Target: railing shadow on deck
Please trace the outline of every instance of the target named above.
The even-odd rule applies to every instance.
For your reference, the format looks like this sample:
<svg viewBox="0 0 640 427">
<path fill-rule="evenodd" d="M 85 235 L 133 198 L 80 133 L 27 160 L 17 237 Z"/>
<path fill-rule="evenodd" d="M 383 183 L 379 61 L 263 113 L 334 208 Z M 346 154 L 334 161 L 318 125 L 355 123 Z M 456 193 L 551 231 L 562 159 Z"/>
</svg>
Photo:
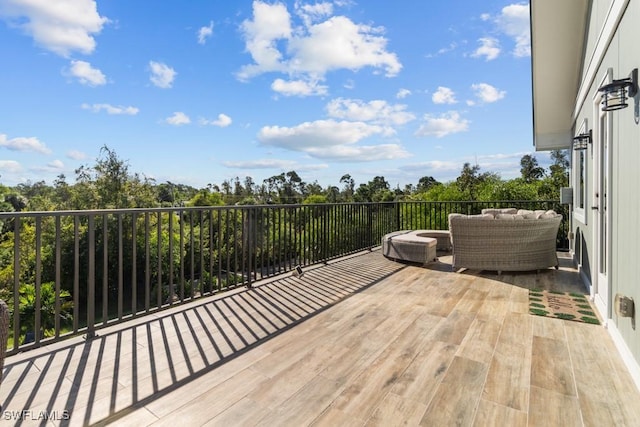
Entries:
<svg viewBox="0 0 640 427">
<path fill-rule="evenodd" d="M 13 362 L 7 359 L 2 393 L 5 397 L 2 409 L 16 411 L 43 411 L 50 414 L 65 411 L 59 425 L 67 425 L 83 416 L 82 425 L 116 421 L 131 411 L 188 384 L 338 303 L 405 268 L 403 264 L 387 261 L 378 253 L 367 252 L 307 269 L 301 279 L 288 276 L 271 279 L 250 289 L 200 300 L 193 304 L 176 308 L 175 312 L 163 312 L 152 318 L 145 318 L 114 326 L 114 331 L 104 330 L 92 339 L 75 343 L 60 342 L 49 351 Z"/>
</svg>

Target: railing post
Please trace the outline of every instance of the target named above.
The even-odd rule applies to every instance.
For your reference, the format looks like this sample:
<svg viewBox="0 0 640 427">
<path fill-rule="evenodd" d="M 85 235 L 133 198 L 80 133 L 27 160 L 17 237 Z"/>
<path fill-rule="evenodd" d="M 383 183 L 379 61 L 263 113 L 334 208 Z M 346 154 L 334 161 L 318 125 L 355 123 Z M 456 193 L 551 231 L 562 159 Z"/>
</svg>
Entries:
<svg viewBox="0 0 640 427">
<path fill-rule="evenodd" d="M 368 239 L 367 246 L 372 246 L 373 238 L 373 214 L 372 212 L 373 208 L 373 204 L 369 203 L 368 205 L 367 203 L 367 211 L 368 233 Z"/>
<path fill-rule="evenodd" d="M 88 275 L 87 279 L 88 291 L 87 301 L 88 305 L 87 312 L 87 333 L 85 337 L 87 339 L 91 339 L 95 337 L 95 232 L 94 215 L 90 213 L 88 220 Z"/>
<path fill-rule="evenodd" d="M 14 350 L 17 350 L 19 346 L 20 329 L 21 329 L 20 321 L 19 298 L 20 276 L 20 259 L 21 255 L 20 250 L 20 231 L 21 221 L 20 217 L 16 217 L 14 221 L 14 290 L 13 294 L 14 304 L 14 321 L 13 326 Z"/>
<path fill-rule="evenodd" d="M 243 229 L 243 253 L 245 250 L 245 246 L 247 249 L 247 264 L 246 268 L 247 278 L 247 288 L 250 289 L 252 288 L 252 272 L 253 268 L 252 255 L 253 251 L 252 251 L 254 242 L 253 238 L 252 229 L 252 221 L 255 216 L 254 211 L 255 208 L 248 208 L 242 212 L 244 213 L 246 210 L 246 225 Z"/>
</svg>

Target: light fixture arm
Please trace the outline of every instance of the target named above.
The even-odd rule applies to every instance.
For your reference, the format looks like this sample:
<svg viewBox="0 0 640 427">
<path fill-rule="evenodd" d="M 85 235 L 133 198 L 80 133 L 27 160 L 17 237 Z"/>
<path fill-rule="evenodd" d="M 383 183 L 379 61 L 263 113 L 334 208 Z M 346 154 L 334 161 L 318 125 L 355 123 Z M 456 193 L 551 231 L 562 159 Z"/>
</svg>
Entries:
<svg viewBox="0 0 640 427">
<path fill-rule="evenodd" d="M 640 124 L 640 104 L 638 101 L 638 94 L 639 90 L 638 83 L 638 68 L 634 68 L 631 72 L 630 77 L 632 85 L 628 87 L 628 91 L 629 97 L 634 99 L 634 120 L 636 124 Z"/>
<path fill-rule="evenodd" d="M 628 95 L 630 98 L 635 98 L 635 97 L 638 93 L 638 68 L 634 68 L 631 72 L 628 78 L 630 84 L 629 84 L 627 89 Z"/>
</svg>

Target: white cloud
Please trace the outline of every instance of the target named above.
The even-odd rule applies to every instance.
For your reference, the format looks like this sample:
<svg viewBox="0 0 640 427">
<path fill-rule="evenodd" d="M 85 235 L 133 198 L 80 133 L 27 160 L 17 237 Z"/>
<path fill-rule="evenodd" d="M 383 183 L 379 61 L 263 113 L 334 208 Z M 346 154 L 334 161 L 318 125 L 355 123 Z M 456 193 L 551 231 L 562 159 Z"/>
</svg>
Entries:
<svg viewBox="0 0 640 427">
<path fill-rule="evenodd" d="M 250 53 L 255 63 L 244 66 L 238 74 L 239 79 L 247 79 L 264 72 L 275 71 L 285 71 L 285 67 L 280 63 L 282 56 L 276 44 L 280 40 L 290 38 L 292 32 L 289 14 L 285 5 L 278 3 L 271 5 L 258 1 L 253 2 L 253 20 L 245 20 L 241 26 L 241 31 L 244 38 L 246 51 Z"/>
<path fill-rule="evenodd" d="M 106 77 L 98 68 L 93 68 L 89 62 L 78 60 L 72 60 L 69 72 L 70 75 L 78 79 L 81 84 L 89 86 L 100 86 L 106 84 Z"/>
<path fill-rule="evenodd" d="M 160 88 L 171 88 L 177 72 L 172 68 L 163 63 L 153 61 L 149 61 L 149 65 L 151 72 L 150 81 L 156 86 Z"/>
<path fill-rule="evenodd" d="M 3 147 L 11 151 L 19 151 L 24 152 L 28 151 L 35 152 L 43 154 L 50 154 L 51 150 L 44 144 L 35 137 L 20 137 L 9 139 L 4 134 L 0 134 L 0 147 Z"/>
<path fill-rule="evenodd" d="M 439 86 L 435 93 L 432 96 L 432 101 L 436 104 L 453 104 L 457 103 L 454 92 L 450 88 Z"/>
<path fill-rule="evenodd" d="M 0 171 L 8 173 L 19 173 L 23 171 L 23 169 L 19 162 L 12 160 L 0 160 Z"/>
<path fill-rule="evenodd" d="M 329 168 L 329 165 L 325 163 L 320 163 L 318 164 L 308 164 L 298 165 L 296 166 L 296 170 L 301 171 L 317 171 L 327 169 Z"/>
<path fill-rule="evenodd" d="M 388 129 L 375 125 L 371 125 L 361 122 L 338 121 L 332 120 L 319 120 L 312 122 L 306 122 L 294 127 L 267 126 L 262 128 L 257 136 L 260 142 L 266 145 L 271 145 L 296 151 L 305 151 L 311 147 L 331 147 L 346 144 L 353 144 L 369 136 L 386 133 Z"/>
<path fill-rule="evenodd" d="M 296 72 L 304 72 L 321 75 L 331 70 L 338 69 L 347 69 L 356 70 L 368 66 L 384 69 L 386 76 L 390 77 L 398 74 L 402 67 L 395 54 L 386 50 L 387 40 L 380 35 L 384 31 L 379 27 L 373 27 L 361 24 L 356 24 L 346 17 L 342 16 L 334 16 L 328 20 L 309 27 L 307 37 L 295 37 L 289 41 L 289 47 L 294 57 L 289 63 L 289 68 Z"/>
<path fill-rule="evenodd" d="M 239 161 L 228 161 L 221 163 L 225 166 L 230 168 L 247 169 L 291 169 L 296 167 L 297 163 L 293 161 L 288 160 L 270 159 L 255 159 L 257 160 Z"/>
<path fill-rule="evenodd" d="M 326 107 L 328 114 L 330 117 L 355 121 L 370 122 L 378 124 L 395 125 L 401 125 L 416 119 L 412 113 L 405 111 L 408 106 L 400 104 L 391 105 L 383 100 L 374 100 L 367 103 L 360 100 L 338 98 L 329 102 Z"/>
<path fill-rule="evenodd" d="M 497 58 L 501 51 L 500 46 L 498 40 L 492 37 L 485 37 L 478 40 L 481 46 L 470 56 L 475 57 L 484 57 L 486 61 L 489 61 Z"/>
<path fill-rule="evenodd" d="M 412 92 L 411 91 L 407 89 L 402 88 L 397 92 L 396 97 L 398 99 L 403 99 L 412 94 Z"/>
<path fill-rule="evenodd" d="M 422 176 L 427 175 L 431 175 L 435 173 L 439 173 L 456 172 L 461 170 L 462 166 L 461 162 L 451 161 L 432 160 L 423 162 L 405 165 L 403 169 L 410 172 L 419 172 L 423 174 Z"/>
<path fill-rule="evenodd" d="M 442 55 L 455 50 L 458 46 L 458 43 L 454 42 L 452 42 L 447 46 L 439 49 L 436 53 L 437 54 L 427 54 L 426 57 L 430 58 Z"/>
<path fill-rule="evenodd" d="M 515 46 L 512 52 L 515 57 L 526 57 L 531 55 L 530 42 L 530 27 L 529 8 L 528 4 L 511 4 L 503 8 L 500 15 L 497 17 L 496 21 L 500 30 L 515 41 Z"/>
<path fill-rule="evenodd" d="M 82 109 L 89 110 L 96 113 L 103 111 L 110 115 L 138 115 L 139 109 L 135 107 L 129 106 L 128 107 L 122 106 L 113 106 L 109 104 L 94 104 L 90 105 L 85 103 L 81 107 Z"/>
<path fill-rule="evenodd" d="M 481 102 L 486 103 L 492 103 L 504 98 L 507 92 L 499 90 L 493 86 L 486 83 L 479 83 L 477 84 L 473 84 L 471 87 L 474 92 L 476 96 Z"/>
<path fill-rule="evenodd" d="M 229 126 L 232 122 L 232 119 L 228 116 L 222 113 L 218 115 L 217 119 L 214 120 L 200 119 L 199 123 L 202 125 L 209 125 L 221 127 L 225 127 Z"/>
<path fill-rule="evenodd" d="M 47 166 L 58 169 L 63 169 L 64 167 L 64 163 L 60 160 L 57 159 L 47 164 Z"/>
<path fill-rule="evenodd" d="M 454 111 L 450 111 L 437 117 L 428 114 L 424 116 L 425 123 L 421 125 L 414 135 L 419 136 L 433 136 L 440 138 L 450 134 L 468 131 L 469 121 L 462 118 L 458 112 Z"/>
<path fill-rule="evenodd" d="M 90 54 L 94 51 L 96 44 L 94 35 L 99 34 L 108 19 L 99 15 L 97 8 L 97 3 L 93 0 L 31 0 L 27 1 L 0 1 L 0 16 L 6 19 L 11 25 L 19 28 L 33 39 L 38 45 L 63 57 L 67 57 L 74 52 L 79 52 L 83 54 Z"/>
<path fill-rule="evenodd" d="M 303 152 L 315 158 L 358 162 L 402 158 L 410 155 L 398 144 L 387 144 L 360 146 L 355 144 L 365 138 L 375 135 L 386 135 L 393 131 L 386 127 L 357 122 L 328 120 L 320 120 L 313 122 L 306 122 L 294 127 L 285 127 L 273 126 L 263 127 L 258 134 L 258 140 L 265 145 L 270 145 L 293 151 Z"/>
<path fill-rule="evenodd" d="M 510 179 L 518 177 L 521 175 L 520 168 L 520 161 L 523 155 L 528 154 L 534 154 L 536 153 L 525 152 L 516 153 L 504 154 L 504 153 L 480 155 L 479 156 L 469 157 L 464 160 L 466 162 L 476 163 L 485 171 L 489 171 L 497 173 L 505 179 Z"/>
<path fill-rule="evenodd" d="M 169 125 L 179 126 L 184 125 L 192 123 L 190 119 L 185 113 L 181 112 L 173 112 L 175 113 L 171 116 L 165 119 L 166 123 L 171 124 Z"/>
<path fill-rule="evenodd" d="M 209 25 L 201 27 L 198 31 L 198 43 L 201 44 L 205 44 L 207 39 L 211 37 L 213 33 L 213 29 L 214 25 L 213 21 L 210 21 Z"/>
<path fill-rule="evenodd" d="M 64 170 L 65 167 L 63 162 L 59 160 L 53 160 L 44 166 L 31 168 L 31 170 L 38 172 L 54 173 L 58 173 Z"/>
<path fill-rule="evenodd" d="M 242 67 L 237 74 L 238 79 L 246 80 L 263 73 L 272 72 L 286 73 L 292 80 L 313 81 L 321 81 L 327 72 L 338 69 L 358 70 L 364 67 L 372 67 L 377 70 L 382 69 L 388 77 L 397 75 L 402 67 L 395 54 L 386 50 L 387 41 L 382 35 L 384 29 L 355 23 L 345 16 L 333 16 L 321 21 L 333 11 L 328 3 L 320 3 L 313 6 L 297 6 L 297 11 L 302 17 L 303 23 L 293 30 L 292 17 L 283 3 L 270 4 L 257 0 L 253 4 L 253 18 L 242 23 L 241 30 L 245 43 L 246 51 L 251 55 L 254 62 Z"/>
<path fill-rule="evenodd" d="M 86 153 L 76 150 L 71 150 L 66 153 L 67 157 L 74 160 L 83 160 L 87 158 L 87 157 Z"/>
<path fill-rule="evenodd" d="M 312 81 L 296 80 L 286 81 L 282 79 L 276 79 L 271 86 L 272 90 L 286 96 L 296 96 L 325 95 L 327 92 L 327 86 L 319 85 L 317 81 Z"/>
<path fill-rule="evenodd" d="M 409 157 L 410 155 L 403 147 L 397 144 L 378 144 L 380 145 L 358 146 L 346 146 L 346 145 L 330 147 L 311 147 L 306 152 L 310 155 L 317 158 L 328 160 L 350 162 L 363 162 L 385 160 L 391 160 Z"/>
<path fill-rule="evenodd" d="M 327 16 L 330 16 L 333 12 L 333 4 L 328 2 L 324 2 L 312 4 L 301 4 L 296 1 L 295 6 L 296 12 L 303 20 L 308 27 L 312 22 L 316 22 Z"/>
</svg>

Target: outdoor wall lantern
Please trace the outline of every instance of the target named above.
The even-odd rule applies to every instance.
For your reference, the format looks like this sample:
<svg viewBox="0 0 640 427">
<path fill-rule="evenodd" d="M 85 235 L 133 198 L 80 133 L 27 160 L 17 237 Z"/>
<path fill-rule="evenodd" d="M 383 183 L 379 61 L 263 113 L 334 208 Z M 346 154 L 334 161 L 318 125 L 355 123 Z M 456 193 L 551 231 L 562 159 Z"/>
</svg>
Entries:
<svg viewBox="0 0 640 427">
<path fill-rule="evenodd" d="M 573 138 L 573 150 L 577 151 L 581 150 L 585 150 L 592 141 L 592 131 L 590 130 L 586 133 L 582 133 L 578 135 Z"/>
<path fill-rule="evenodd" d="M 602 107 L 602 111 L 614 111 L 628 107 L 628 98 L 633 98 L 635 102 L 634 110 L 634 118 L 636 123 L 638 123 L 640 119 L 639 109 L 637 100 L 635 98 L 638 93 L 638 69 L 636 68 L 631 71 L 629 77 L 623 79 L 615 80 L 599 88 L 599 92 L 603 92 Z"/>
</svg>

